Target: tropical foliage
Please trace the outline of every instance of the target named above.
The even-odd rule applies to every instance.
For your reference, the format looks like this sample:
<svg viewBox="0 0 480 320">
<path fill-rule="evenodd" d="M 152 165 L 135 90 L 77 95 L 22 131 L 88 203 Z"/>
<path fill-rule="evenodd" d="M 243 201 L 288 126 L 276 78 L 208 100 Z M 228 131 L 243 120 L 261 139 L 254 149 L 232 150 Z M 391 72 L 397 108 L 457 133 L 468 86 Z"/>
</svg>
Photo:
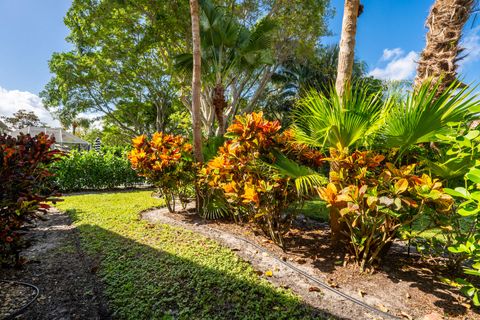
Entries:
<svg viewBox="0 0 480 320">
<path fill-rule="evenodd" d="M 384 163 L 384 156 L 364 151 L 356 151 L 350 155 L 346 155 L 332 149 L 330 161 L 335 163 L 338 169 L 330 172 L 330 183 L 325 187 L 318 188 L 319 195 L 338 216 L 330 215 L 333 219 L 337 218 L 340 224 L 344 235 L 343 241 L 353 258 L 359 265 L 361 270 L 379 263 L 382 258 L 387 252 L 393 241 L 397 238 L 399 229 L 412 223 L 423 215 L 428 206 L 441 213 L 450 212 L 454 200 L 443 192 L 442 185 L 439 181 L 425 174 L 418 176 L 413 173 L 415 165 L 398 168 L 390 163 Z"/>
<path fill-rule="evenodd" d="M 176 200 L 178 199 L 184 208 L 189 199 L 189 192 L 193 183 L 194 176 L 192 152 L 192 146 L 183 137 L 166 134 L 159 132 L 154 134 L 149 141 L 144 134 L 133 139 L 133 147 L 128 156 L 131 163 L 132 167 L 139 175 L 144 177 L 158 189 L 161 196 L 163 196 L 168 207 L 171 212 L 175 211 Z"/>
<path fill-rule="evenodd" d="M 289 228 L 292 219 L 291 215 L 285 213 L 285 209 L 301 199 L 298 195 L 296 186 L 292 179 L 284 175 L 273 165 L 279 161 L 290 161 L 279 152 L 290 149 L 292 154 L 304 157 L 314 162 L 321 158 L 321 154 L 290 148 L 286 136 L 280 133 L 280 125 L 278 121 L 269 121 L 264 119 L 262 113 L 253 113 L 242 116 L 238 116 L 227 131 L 226 137 L 229 138 L 219 150 L 219 154 L 205 165 L 200 171 L 200 183 L 206 185 L 210 193 L 220 194 L 227 200 L 229 210 L 238 220 L 248 219 L 256 224 L 273 240 L 283 246 L 283 235 Z"/>
<path fill-rule="evenodd" d="M 19 251 L 22 245 L 22 241 L 19 229 L 23 226 L 40 212 L 45 212 L 49 207 L 47 202 L 56 200 L 51 197 L 57 194 L 50 181 L 52 174 L 49 169 L 50 165 L 58 159 L 59 151 L 49 149 L 56 140 L 42 133 L 34 137 L 22 134 L 15 138 L 4 134 L 0 136 L 0 239 L 0 264 L 11 262 L 12 256 L 17 264 L 19 261 Z"/>
<path fill-rule="evenodd" d="M 472 167 L 465 176 L 467 182 L 467 187 L 458 187 L 454 189 L 447 189 L 446 192 L 459 199 L 463 200 L 458 208 L 457 213 L 460 217 L 468 218 L 469 222 L 464 233 L 458 235 L 455 242 L 448 248 L 450 252 L 460 256 L 462 261 L 467 260 L 468 264 L 464 269 L 465 274 L 473 276 L 478 280 L 480 276 L 480 192 L 479 183 L 480 185 L 480 168 Z M 462 292 L 471 299 L 476 306 L 480 306 L 480 289 L 467 279 L 460 278 L 455 280 L 461 287 Z"/>
</svg>

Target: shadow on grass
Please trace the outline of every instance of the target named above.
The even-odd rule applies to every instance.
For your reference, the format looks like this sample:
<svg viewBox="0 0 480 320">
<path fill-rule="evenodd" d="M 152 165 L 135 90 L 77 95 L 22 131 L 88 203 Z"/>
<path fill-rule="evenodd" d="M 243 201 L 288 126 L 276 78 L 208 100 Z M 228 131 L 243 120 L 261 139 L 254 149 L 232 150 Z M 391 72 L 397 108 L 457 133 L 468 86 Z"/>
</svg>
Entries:
<svg viewBox="0 0 480 320">
<path fill-rule="evenodd" d="M 199 249 L 187 253 L 178 251 L 178 255 L 172 253 L 172 248 L 180 250 L 191 244 L 191 238 L 194 234 L 166 226 L 155 226 L 138 223 L 146 232 L 139 232 L 145 237 L 158 237 L 152 246 L 144 244 L 98 226 L 86 224 L 77 226 L 81 236 L 82 246 L 99 264 L 91 269 L 96 270 L 105 285 L 105 294 L 109 302 L 113 317 L 121 319 L 339 319 L 325 312 L 306 305 L 288 291 L 274 288 L 265 280 L 261 280 L 247 263 L 239 262 L 234 254 L 227 250 L 219 247 L 212 242 L 202 238 L 193 241 L 196 245 L 205 247 L 205 250 Z M 188 241 L 187 246 L 169 247 L 169 253 L 161 249 L 163 241 Z M 68 213 L 76 221 L 78 212 L 73 210 Z M 172 234 L 168 239 L 163 239 L 163 234 Z"/>
</svg>

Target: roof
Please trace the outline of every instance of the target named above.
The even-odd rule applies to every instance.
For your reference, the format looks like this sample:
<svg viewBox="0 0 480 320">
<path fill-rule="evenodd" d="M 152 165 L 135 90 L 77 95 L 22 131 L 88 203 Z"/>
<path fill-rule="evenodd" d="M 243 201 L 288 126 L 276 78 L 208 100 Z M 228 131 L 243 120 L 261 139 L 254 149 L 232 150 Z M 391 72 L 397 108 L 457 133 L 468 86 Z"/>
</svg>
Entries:
<svg viewBox="0 0 480 320">
<path fill-rule="evenodd" d="M 15 137 L 21 133 L 25 134 L 29 134 L 33 136 L 43 132 L 48 135 L 55 137 L 56 143 L 61 145 L 64 144 L 76 144 L 89 145 L 88 142 L 70 133 L 61 128 L 34 127 L 30 126 L 14 131 L 10 134 Z"/>
</svg>

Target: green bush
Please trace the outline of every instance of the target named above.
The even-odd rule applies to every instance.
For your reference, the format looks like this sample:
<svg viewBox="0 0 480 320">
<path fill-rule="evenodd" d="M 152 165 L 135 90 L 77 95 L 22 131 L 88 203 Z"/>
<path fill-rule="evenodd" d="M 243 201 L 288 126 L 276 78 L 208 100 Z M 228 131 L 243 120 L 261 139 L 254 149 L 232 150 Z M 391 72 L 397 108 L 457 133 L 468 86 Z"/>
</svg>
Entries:
<svg viewBox="0 0 480 320">
<path fill-rule="evenodd" d="M 90 151 L 72 151 L 54 165 L 55 173 L 55 180 L 61 191 L 93 190 L 110 189 L 118 187 L 132 187 L 145 181 L 144 178 L 138 176 L 131 167 L 126 155 L 126 150 L 119 152 L 119 150 L 112 150 L 103 148 L 102 152 Z"/>
</svg>

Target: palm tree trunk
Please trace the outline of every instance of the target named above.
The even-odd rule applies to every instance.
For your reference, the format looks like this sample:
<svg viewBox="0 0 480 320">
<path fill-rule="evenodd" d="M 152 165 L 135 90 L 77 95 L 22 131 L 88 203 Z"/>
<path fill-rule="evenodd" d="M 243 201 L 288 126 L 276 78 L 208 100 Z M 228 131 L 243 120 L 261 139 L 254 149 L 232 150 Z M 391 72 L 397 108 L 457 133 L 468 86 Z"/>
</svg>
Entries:
<svg viewBox="0 0 480 320">
<path fill-rule="evenodd" d="M 227 103 L 225 100 L 225 90 L 222 84 L 220 83 L 215 86 L 215 87 L 213 91 L 213 103 L 215 115 L 218 125 L 218 135 L 222 137 L 225 133 L 225 123 L 224 114 L 227 107 Z"/>
<path fill-rule="evenodd" d="M 193 58 L 192 94 L 192 118 L 194 155 L 197 162 L 203 162 L 202 147 L 201 115 L 201 103 L 200 99 L 201 89 L 201 55 L 200 38 L 199 15 L 199 7 L 198 0 L 190 0 L 190 7 L 192 27 Z"/>
<path fill-rule="evenodd" d="M 463 50 L 459 45 L 463 28 L 468 19 L 473 7 L 474 0 L 436 0 L 430 11 L 429 15 L 426 21 L 426 26 L 428 30 L 426 37 L 426 45 L 418 61 L 417 74 L 415 81 L 415 88 L 417 88 L 426 80 L 430 78 L 435 82 L 442 78 L 439 93 L 441 92 L 457 79 L 457 72 L 459 55 Z"/>
<path fill-rule="evenodd" d="M 193 60 L 192 93 L 192 115 L 193 137 L 193 148 L 195 160 L 200 163 L 203 162 L 202 145 L 202 132 L 201 109 L 201 46 L 200 37 L 199 14 L 199 7 L 198 0 L 190 0 L 190 7 L 192 27 Z M 198 183 L 195 183 L 196 203 L 196 210 L 199 215 L 202 211 L 203 207 L 203 198 Z"/>
<path fill-rule="evenodd" d="M 344 12 L 342 24 L 342 29 L 338 61 L 336 84 L 336 89 L 340 97 L 343 96 L 346 86 L 351 82 L 354 58 L 355 39 L 357 28 L 357 19 L 359 15 L 360 0 L 345 0 L 344 7 Z"/>
</svg>

